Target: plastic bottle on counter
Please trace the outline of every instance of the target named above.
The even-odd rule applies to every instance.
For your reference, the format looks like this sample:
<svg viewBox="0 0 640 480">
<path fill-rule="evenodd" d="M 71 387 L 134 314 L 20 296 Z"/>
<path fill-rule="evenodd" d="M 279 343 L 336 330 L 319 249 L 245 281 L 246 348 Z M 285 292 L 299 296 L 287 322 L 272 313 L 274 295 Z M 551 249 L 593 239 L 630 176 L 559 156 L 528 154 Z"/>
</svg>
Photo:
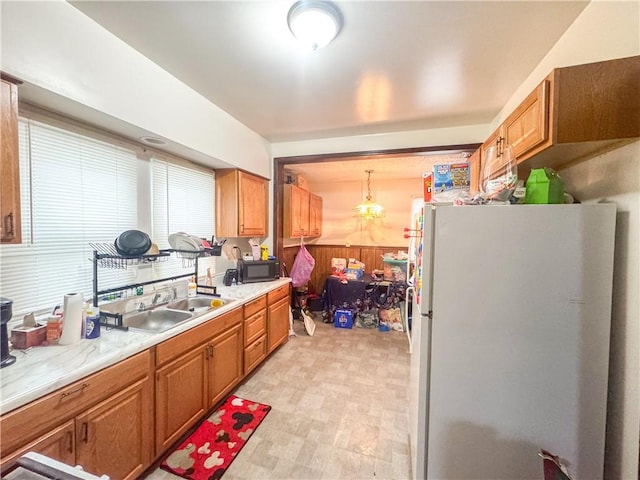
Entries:
<svg viewBox="0 0 640 480">
<path fill-rule="evenodd" d="M 192 276 L 189 281 L 188 286 L 188 297 L 195 297 L 197 293 L 197 285 L 195 281 L 195 276 Z"/>
<path fill-rule="evenodd" d="M 86 314 L 85 338 L 92 339 L 100 337 L 100 314 L 99 307 L 94 306 L 90 304 L 87 307 Z"/>
</svg>

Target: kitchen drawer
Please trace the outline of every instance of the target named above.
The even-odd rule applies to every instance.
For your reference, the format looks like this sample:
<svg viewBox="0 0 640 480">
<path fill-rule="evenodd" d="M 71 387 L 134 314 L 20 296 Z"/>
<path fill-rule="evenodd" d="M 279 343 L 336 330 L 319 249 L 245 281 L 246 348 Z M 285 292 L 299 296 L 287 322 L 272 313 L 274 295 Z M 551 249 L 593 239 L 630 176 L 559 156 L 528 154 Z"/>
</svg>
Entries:
<svg viewBox="0 0 640 480">
<path fill-rule="evenodd" d="M 281 286 L 267 293 L 267 303 L 270 305 L 283 298 L 289 295 L 290 285 L 289 283 Z"/>
<path fill-rule="evenodd" d="M 245 319 L 244 324 L 244 345 L 246 348 L 266 332 L 266 309 L 264 309 Z"/>
<path fill-rule="evenodd" d="M 161 343 L 156 346 L 156 366 L 160 366 L 177 357 L 187 351 L 202 343 L 206 342 L 216 335 L 225 331 L 235 325 L 241 324 L 243 319 L 243 309 L 240 307 L 229 312 L 214 318 L 183 333 Z"/>
<path fill-rule="evenodd" d="M 260 338 L 244 350 L 244 374 L 246 375 L 256 367 L 266 357 L 267 353 L 267 345 L 266 336 L 264 333 Z"/>
<path fill-rule="evenodd" d="M 0 452 L 10 452 L 52 429 L 65 421 L 115 393 L 133 382 L 150 374 L 151 369 L 150 352 L 147 350 L 123 361 L 89 376 L 8 413 L 2 416 L 0 420 L 0 429 L 2 433 L 0 440 Z"/>
<path fill-rule="evenodd" d="M 261 310 L 265 309 L 267 304 L 266 295 L 265 295 L 248 303 L 244 305 L 244 317 L 247 318 L 251 316 Z"/>
</svg>

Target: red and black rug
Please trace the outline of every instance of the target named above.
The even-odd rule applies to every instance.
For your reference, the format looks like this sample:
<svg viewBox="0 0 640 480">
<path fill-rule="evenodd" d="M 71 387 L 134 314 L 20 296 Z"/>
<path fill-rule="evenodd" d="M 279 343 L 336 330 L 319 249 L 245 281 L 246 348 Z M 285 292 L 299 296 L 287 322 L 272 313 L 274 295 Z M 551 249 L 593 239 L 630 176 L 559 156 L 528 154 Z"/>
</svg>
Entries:
<svg viewBox="0 0 640 480">
<path fill-rule="evenodd" d="M 202 422 L 198 428 L 167 457 L 161 464 L 161 468 L 171 473 L 190 480 L 219 480 L 270 410 L 270 406 L 254 402 L 232 395 L 211 416 Z"/>
</svg>

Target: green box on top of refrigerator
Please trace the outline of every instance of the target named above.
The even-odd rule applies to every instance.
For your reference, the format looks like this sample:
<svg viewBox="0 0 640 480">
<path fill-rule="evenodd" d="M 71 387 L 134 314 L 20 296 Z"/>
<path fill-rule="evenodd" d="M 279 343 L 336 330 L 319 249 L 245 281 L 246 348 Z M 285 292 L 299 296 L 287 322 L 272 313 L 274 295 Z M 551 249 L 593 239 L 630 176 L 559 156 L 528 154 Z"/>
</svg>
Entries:
<svg viewBox="0 0 640 480">
<path fill-rule="evenodd" d="M 526 182 L 525 204 L 560 204 L 564 203 L 564 184 L 562 180 L 553 169 L 546 167 L 545 168 L 533 169 L 532 170 Z"/>
</svg>

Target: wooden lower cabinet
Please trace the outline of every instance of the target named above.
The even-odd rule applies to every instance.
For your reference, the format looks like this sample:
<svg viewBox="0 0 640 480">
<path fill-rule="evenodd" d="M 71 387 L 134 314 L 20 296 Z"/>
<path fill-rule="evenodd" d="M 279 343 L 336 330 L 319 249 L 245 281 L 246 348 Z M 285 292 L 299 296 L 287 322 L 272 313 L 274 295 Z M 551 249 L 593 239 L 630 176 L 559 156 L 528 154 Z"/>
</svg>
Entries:
<svg viewBox="0 0 640 480">
<path fill-rule="evenodd" d="M 153 393 L 152 389 L 150 351 L 145 351 L 93 374 L 3 415 L 0 419 L 1 438 L 0 467 L 4 473 L 13 466 L 17 458 L 30 451 L 38 452 L 72 465 L 82 465 L 85 470 L 98 475 L 106 474 L 113 479 L 136 479 L 151 463 L 153 455 Z"/>
<path fill-rule="evenodd" d="M 28 452 L 40 453 L 70 465 L 81 465 L 86 471 L 99 475 L 105 474 L 112 478 L 125 480 L 138 478 L 150 464 L 153 458 L 153 441 L 152 384 L 150 378 L 146 377 L 72 419 L 65 422 L 23 447 L 10 454 L 2 459 L 3 465 L 9 466 L 18 458 Z"/>
<path fill-rule="evenodd" d="M 160 455 L 184 434 L 236 385 L 242 379 L 242 309 L 239 308 L 185 332 L 157 346 L 156 355 L 159 366 L 156 370 L 156 456 Z"/>
<path fill-rule="evenodd" d="M 267 328 L 267 294 L 260 297 L 244 305 L 244 374 L 246 375 L 261 363 L 267 355 L 267 340 L 266 336 Z"/>
<path fill-rule="evenodd" d="M 244 354 L 244 369 L 245 375 L 252 371 L 255 368 L 267 357 L 267 338 L 265 333 L 249 346 L 245 347 Z"/>
<path fill-rule="evenodd" d="M 77 464 L 82 465 L 85 470 L 101 475 L 106 473 L 110 478 L 126 480 L 138 478 L 151 462 L 153 455 L 153 415 L 150 407 L 152 395 L 150 378 L 146 378 L 132 385 L 113 397 L 95 406 L 76 418 Z"/>
<path fill-rule="evenodd" d="M 218 401 L 240 381 L 242 377 L 242 356 L 243 348 L 241 324 L 238 324 L 212 340 L 208 346 L 210 353 L 208 371 L 208 408 L 214 407 Z"/>
<path fill-rule="evenodd" d="M 71 465 L 81 465 L 87 471 L 97 475 L 107 474 L 111 479 L 126 480 L 137 478 L 240 383 L 244 376 L 264 360 L 269 353 L 288 338 L 289 298 L 289 283 L 247 304 L 186 331 L 147 350 L 10 412 L 0 417 L 0 467 L 4 473 L 14 465 L 16 459 L 28 452 L 37 452 Z M 155 373 L 152 366 L 154 356 L 156 364 Z"/>
<path fill-rule="evenodd" d="M 156 371 L 156 452 L 160 453 L 167 449 L 207 411 L 207 399 L 206 382 L 207 368 L 206 348 L 199 346 Z"/>
<path fill-rule="evenodd" d="M 287 297 L 283 298 L 268 306 L 267 327 L 267 339 L 268 343 L 267 350 L 270 353 L 278 346 L 286 341 L 288 337 L 289 325 L 289 297 L 287 294 Z"/>
</svg>

